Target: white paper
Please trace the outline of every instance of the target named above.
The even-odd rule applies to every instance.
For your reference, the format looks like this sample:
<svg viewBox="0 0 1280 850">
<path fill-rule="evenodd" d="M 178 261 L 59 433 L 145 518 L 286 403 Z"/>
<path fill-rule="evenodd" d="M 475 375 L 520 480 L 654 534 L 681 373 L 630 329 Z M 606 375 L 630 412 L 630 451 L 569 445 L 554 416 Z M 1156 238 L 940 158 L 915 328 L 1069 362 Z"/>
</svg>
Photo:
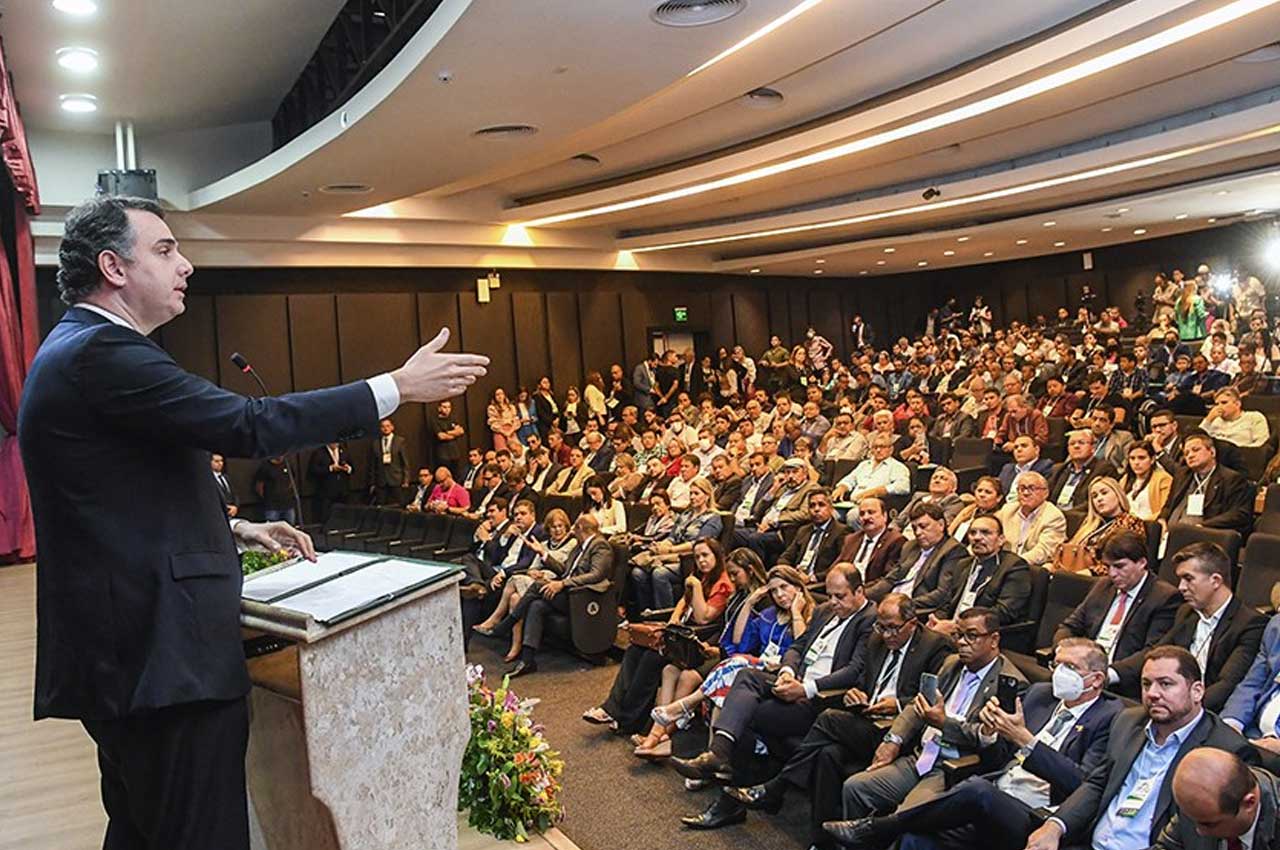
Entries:
<svg viewBox="0 0 1280 850">
<path fill-rule="evenodd" d="M 456 565 L 443 564 L 437 565 L 390 559 L 363 567 L 349 574 L 337 577 L 315 587 L 280 600 L 276 603 L 279 607 L 311 615 L 317 622 L 330 623 L 345 613 L 361 608 L 374 601 L 393 598 L 412 587 L 458 569 Z"/>
<path fill-rule="evenodd" d="M 317 581 L 325 579 L 361 564 L 370 562 L 382 556 L 377 554 L 336 551 L 320 554 L 315 563 L 304 560 L 279 570 L 265 574 L 259 573 L 245 578 L 241 597 L 260 602 L 266 602 L 290 593 Z"/>
</svg>

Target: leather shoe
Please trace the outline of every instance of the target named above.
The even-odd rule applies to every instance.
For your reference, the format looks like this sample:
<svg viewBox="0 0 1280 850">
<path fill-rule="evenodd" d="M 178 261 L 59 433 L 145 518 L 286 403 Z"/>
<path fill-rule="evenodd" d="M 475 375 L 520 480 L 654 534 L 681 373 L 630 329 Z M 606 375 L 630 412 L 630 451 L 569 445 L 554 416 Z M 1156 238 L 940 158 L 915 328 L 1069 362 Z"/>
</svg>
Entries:
<svg viewBox="0 0 1280 850">
<path fill-rule="evenodd" d="M 750 810 L 762 810 L 775 815 L 781 808 L 784 801 L 785 791 L 782 787 L 771 782 L 763 784 L 745 787 L 729 787 L 725 789 L 725 794 Z"/>
<path fill-rule="evenodd" d="M 698 815 L 681 817 L 681 821 L 686 827 L 697 830 L 712 830 L 725 826 L 743 823 L 746 819 L 746 810 L 737 803 L 720 797 L 710 806 Z"/>
<path fill-rule="evenodd" d="M 514 679 L 527 674 L 537 672 L 537 664 L 534 662 L 529 662 L 521 660 L 515 664 L 515 665 L 506 675 L 510 678 Z"/>
<path fill-rule="evenodd" d="M 825 832 L 843 846 L 855 848 L 871 848 L 879 844 L 871 816 L 852 820 L 825 821 L 822 826 Z"/>
<path fill-rule="evenodd" d="M 729 781 L 729 766 L 723 762 L 710 751 L 706 751 L 693 759 L 675 758 L 670 759 L 670 763 L 677 773 L 686 778 L 692 779 Z"/>
</svg>

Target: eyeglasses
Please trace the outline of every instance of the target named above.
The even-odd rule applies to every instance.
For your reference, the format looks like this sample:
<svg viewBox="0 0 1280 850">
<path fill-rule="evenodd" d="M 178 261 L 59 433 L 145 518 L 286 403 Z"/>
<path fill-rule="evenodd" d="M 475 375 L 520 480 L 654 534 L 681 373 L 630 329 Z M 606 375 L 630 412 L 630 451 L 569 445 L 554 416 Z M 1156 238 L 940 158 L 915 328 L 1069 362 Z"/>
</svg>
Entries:
<svg viewBox="0 0 1280 850">
<path fill-rule="evenodd" d="M 879 622 L 874 623 L 872 627 L 877 633 L 883 636 L 888 636 L 896 634 L 902 631 L 907 626 L 909 621 L 904 622 L 895 626 Z"/>
<path fill-rule="evenodd" d="M 958 632 L 955 636 L 956 642 L 976 643 L 980 639 L 996 633 L 994 632 Z"/>
</svg>

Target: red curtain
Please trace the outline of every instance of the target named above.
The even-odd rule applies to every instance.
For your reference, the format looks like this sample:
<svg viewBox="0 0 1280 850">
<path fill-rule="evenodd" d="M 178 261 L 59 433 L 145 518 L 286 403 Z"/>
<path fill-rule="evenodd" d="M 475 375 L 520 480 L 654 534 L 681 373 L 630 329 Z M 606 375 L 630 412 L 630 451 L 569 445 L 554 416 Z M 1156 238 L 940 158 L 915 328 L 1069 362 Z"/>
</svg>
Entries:
<svg viewBox="0 0 1280 850">
<path fill-rule="evenodd" d="M 0 430 L 0 561 L 35 557 L 35 541 L 30 502 L 16 436 L 17 411 L 26 374 L 38 343 L 38 322 L 35 291 L 34 253 L 28 214 L 39 214 L 39 198 L 24 131 L 5 65 L 2 42 L 0 42 L 0 158 L 14 191 L 0 184 L 0 202 L 12 206 L 15 219 L 13 253 L 0 239 Z"/>
</svg>

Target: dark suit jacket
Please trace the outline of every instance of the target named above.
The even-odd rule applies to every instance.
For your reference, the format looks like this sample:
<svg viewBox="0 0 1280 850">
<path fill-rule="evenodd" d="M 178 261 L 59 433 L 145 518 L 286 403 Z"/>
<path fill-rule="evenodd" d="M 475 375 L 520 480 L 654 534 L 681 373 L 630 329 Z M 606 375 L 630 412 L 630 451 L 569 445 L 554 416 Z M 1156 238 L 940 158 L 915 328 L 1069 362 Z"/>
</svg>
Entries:
<svg viewBox="0 0 1280 850">
<path fill-rule="evenodd" d="M 1016 466 L 1012 461 L 1002 467 L 998 477 L 1001 484 L 1002 493 L 1010 493 L 1013 487 L 1016 475 Z M 1036 472 L 1047 478 L 1052 474 L 1054 463 L 1046 458 L 1041 458 L 1032 464 L 1029 470 Z"/>
<path fill-rule="evenodd" d="M 1280 816 L 1280 780 L 1266 771 L 1255 767 L 1251 769 L 1259 787 L 1260 809 L 1251 847 L 1255 850 L 1280 850 L 1280 831 L 1277 827 Z M 1153 846 L 1153 850 L 1218 850 L 1222 843 L 1220 839 L 1204 837 L 1197 832 L 1196 823 L 1191 819 L 1182 817 L 1180 811 L 1175 809 L 1173 816 L 1168 822 Z"/>
<path fill-rule="evenodd" d="M 238 507 L 238 498 L 235 491 L 234 486 L 224 467 L 222 475 L 225 485 L 225 491 L 214 476 L 215 485 L 219 496 L 224 506 L 231 507 L 233 506 Z"/>
<path fill-rule="evenodd" d="M 615 455 L 612 445 L 604 444 L 591 460 L 589 464 L 590 468 L 599 474 L 608 472 Z"/>
<path fill-rule="evenodd" d="M 1186 517 L 1188 521 L 1210 528 L 1234 529 L 1244 536 L 1248 534 L 1252 526 L 1253 488 L 1243 475 L 1218 463 L 1210 475 L 1204 492 L 1205 498 L 1202 518 Z M 1194 487 L 1194 477 L 1189 468 L 1181 468 L 1175 474 L 1169 497 L 1160 515 L 1160 519 L 1168 520 L 1176 506 L 1185 500 Z"/>
<path fill-rule="evenodd" d="M 606 539 L 597 534 L 590 538 L 584 551 L 580 545 L 568 557 L 565 564 L 564 583 L 567 588 L 584 587 L 596 590 L 606 590 L 611 586 L 614 567 L 612 547 Z"/>
<path fill-rule="evenodd" d="M 1039 398 L 1035 403 L 1035 407 L 1048 418 L 1067 418 L 1077 406 L 1077 400 L 1073 394 L 1065 392 L 1055 399 L 1051 399 L 1046 395 Z M 1048 413 L 1044 412 L 1048 406 Z"/>
<path fill-rule="evenodd" d="M 849 529 L 833 517 L 829 522 L 809 570 L 810 575 L 817 581 L 822 581 L 839 554 L 845 538 L 849 533 Z M 794 566 L 798 566 L 808 548 L 815 529 L 814 523 L 810 522 L 800 527 L 792 541 L 778 559 L 777 563 Z"/>
<path fill-rule="evenodd" d="M 749 524 L 753 526 L 757 524 L 767 508 L 768 501 L 767 496 L 774 483 L 774 477 L 772 472 L 766 472 L 762 478 L 760 484 L 755 493 L 753 502 L 749 509 Z M 750 478 L 745 478 L 741 481 L 739 499 L 731 508 L 732 512 L 736 513 L 750 486 Z"/>
<path fill-rule="evenodd" d="M 979 589 L 974 602 L 974 607 L 987 607 L 996 611 L 1002 626 L 1021 621 L 1027 618 L 1031 592 L 1030 572 L 1027 563 L 1014 553 L 1004 550 L 996 556 L 994 569 L 988 566 L 989 576 L 980 580 Z M 959 613 L 957 607 L 964 593 L 975 558 L 971 557 L 959 563 L 954 572 L 955 579 L 947 589 L 950 593 L 942 598 L 942 605 L 936 609 L 940 617 L 953 618 Z M 922 613 L 926 614 L 934 607 L 918 597 L 916 601 Z M 935 602 L 934 596 L 930 596 L 928 602 Z"/>
<path fill-rule="evenodd" d="M 950 420 L 951 424 L 951 431 L 949 437 L 953 441 L 960 438 L 968 438 L 976 436 L 977 424 L 975 420 L 966 414 L 957 412 L 954 418 Z M 948 420 L 945 415 L 940 415 L 934 419 L 929 431 L 929 436 L 935 439 L 946 438 L 944 434 Z"/>
<path fill-rule="evenodd" d="M 1079 482 L 1072 496 L 1071 507 L 1085 507 L 1087 503 L 1087 494 L 1090 485 L 1095 478 L 1108 476 L 1115 477 L 1116 473 L 1115 468 L 1105 461 L 1092 457 L 1085 467 L 1085 474 Z M 1056 467 L 1048 482 L 1050 491 L 1049 501 L 1058 506 L 1058 498 L 1062 490 L 1070 478 L 1071 462 L 1064 462 Z"/>
<path fill-rule="evenodd" d="M 507 524 L 490 536 L 489 540 L 483 543 L 480 548 L 480 556 L 487 565 L 496 571 L 507 557 L 518 538 L 514 533 L 507 533 L 514 530 L 514 521 L 508 520 Z M 536 555 L 532 547 L 525 545 L 521 548 L 515 564 L 507 570 L 508 574 L 522 573 L 528 570 Z M 540 525 L 535 525 L 528 536 L 544 541 L 546 536 Z M 504 533 L 508 539 L 503 540 Z"/>
<path fill-rule="evenodd" d="M 336 440 L 362 438 L 377 422 L 376 400 L 365 382 L 275 398 L 249 399 L 183 371 L 156 343 L 89 310 L 70 308 L 42 345 L 28 374 L 18 419 L 18 435 L 29 486 L 40 553 L 38 569 L 35 717 L 114 718 L 185 702 L 238 699 L 249 691 L 239 624 L 242 575 L 236 547 L 209 463 L 210 451 L 230 457 L 270 457 Z"/>
<path fill-rule="evenodd" d="M 1206 687 L 1204 698 L 1205 709 L 1217 712 L 1221 710 L 1234 689 L 1245 676 L 1260 645 L 1267 619 L 1254 609 L 1243 605 L 1238 596 L 1233 596 L 1214 631 L 1204 672 Z M 1200 617 L 1189 604 L 1184 604 L 1178 609 L 1173 625 L 1156 643 L 1190 648 Z M 1140 678 L 1145 652 L 1139 652 L 1112 664 L 1120 679 L 1116 689 L 1123 694 L 1136 697 L 1140 691 Z"/>
<path fill-rule="evenodd" d="M 469 465 L 460 472 L 456 480 L 460 484 L 473 492 L 481 486 L 481 474 L 484 464 L 482 463 L 474 466 Z M 472 476 L 474 470 L 474 475 L 470 484 L 467 483 L 468 476 Z"/>
<path fill-rule="evenodd" d="M 905 539 L 897 529 L 889 524 L 874 546 L 865 567 L 864 582 L 873 582 L 888 572 L 898 561 Z M 866 536 L 864 531 L 847 534 L 842 548 L 837 557 L 837 562 L 848 562 L 853 563 Z"/>
<path fill-rule="evenodd" d="M 1177 589 L 1149 574 L 1136 597 L 1130 601 L 1111 654 L 1114 659 L 1121 660 L 1151 647 L 1168 631 L 1183 600 Z M 1054 644 L 1068 637 L 1096 638 L 1118 593 L 1109 578 L 1104 577 L 1094 583 L 1085 599 L 1066 617 L 1055 633 L 1053 639 Z"/>
<path fill-rule="evenodd" d="M 743 486 L 743 477 L 735 474 L 723 482 L 713 482 L 714 486 L 713 500 L 716 511 L 733 511 L 741 497 Z"/>
<path fill-rule="evenodd" d="M 371 486 L 406 486 L 409 482 L 409 471 L 410 467 L 405 447 L 405 441 L 402 436 L 393 434 L 391 444 L 391 462 L 387 464 L 382 463 L 382 435 L 378 433 L 370 443 L 369 460 L 369 481 Z"/>
<path fill-rule="evenodd" d="M 908 646 L 899 671 L 895 691 L 899 708 L 910 704 L 918 691 L 920 677 L 924 672 L 936 673 L 952 652 L 950 644 L 940 634 L 917 625 L 916 632 Z M 872 697 L 884 672 L 884 666 L 890 654 L 890 650 L 879 635 L 873 631 L 867 642 L 865 652 L 866 657 L 861 680 L 857 685 L 868 697 Z"/>
<path fill-rule="evenodd" d="M 1056 812 L 1056 816 L 1068 828 L 1062 846 L 1088 844 L 1095 826 L 1117 793 L 1146 743 L 1147 716 L 1144 707 L 1136 706 L 1122 711 L 1114 720 L 1105 758 L 1067 798 Z M 1195 747 L 1207 746 L 1234 753 L 1250 763 L 1256 763 L 1257 759 L 1251 744 L 1210 712 L 1206 711 L 1184 741 L 1164 777 L 1158 794 L 1155 814 L 1150 834 L 1152 841 L 1159 835 L 1172 816 L 1175 808 L 1172 797 L 1172 779 L 1182 758 Z"/>
<path fill-rule="evenodd" d="M 954 582 L 957 565 L 969 556 L 967 550 L 948 534 L 934 549 L 924 563 L 917 577 L 912 596 L 916 600 L 943 587 L 942 597 L 948 597 L 950 588 Z M 878 603 L 891 592 L 894 586 L 906 578 L 920 554 L 920 543 L 915 539 L 905 541 L 900 551 L 898 562 L 883 576 L 867 587 L 866 594 Z"/>
<path fill-rule="evenodd" d="M 876 605 L 868 601 L 864 607 L 850 617 L 850 622 L 845 626 L 835 649 L 831 672 L 815 681 L 819 691 L 851 688 L 859 683 L 865 663 L 865 647 L 876 618 Z M 805 633 L 790 646 L 781 659 L 781 667 L 790 668 L 798 678 L 803 678 L 806 667 L 804 660 L 809 648 L 832 619 L 834 614 L 830 603 L 825 603 L 817 608 Z"/>
<path fill-rule="evenodd" d="M 337 499 L 346 494 L 351 476 L 345 472 L 333 472 L 329 470 L 332 460 L 327 447 L 322 446 L 312 452 L 308 464 L 308 474 L 316 489 L 316 494 L 322 498 Z M 350 457 L 345 447 L 339 447 L 339 464 L 350 464 Z"/>
</svg>

